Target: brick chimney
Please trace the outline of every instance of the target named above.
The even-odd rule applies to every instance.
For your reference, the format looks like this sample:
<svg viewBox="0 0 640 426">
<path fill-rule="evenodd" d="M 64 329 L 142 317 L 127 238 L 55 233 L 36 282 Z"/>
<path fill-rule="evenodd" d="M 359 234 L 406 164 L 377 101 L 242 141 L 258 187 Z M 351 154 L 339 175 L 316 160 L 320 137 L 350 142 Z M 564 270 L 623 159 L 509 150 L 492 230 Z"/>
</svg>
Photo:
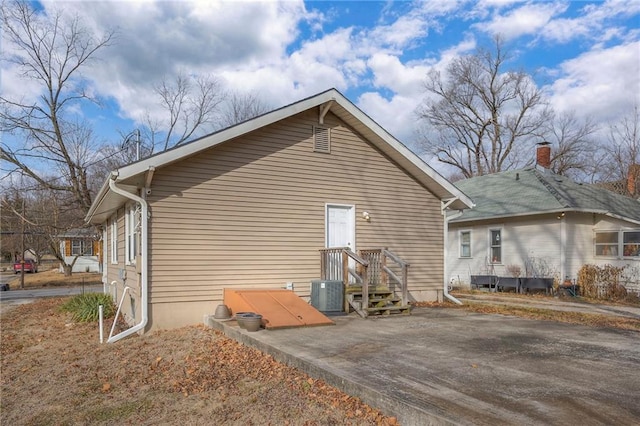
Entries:
<svg viewBox="0 0 640 426">
<path fill-rule="evenodd" d="M 635 197 L 640 190 L 639 179 L 640 181 L 640 164 L 633 164 L 629 166 L 627 180 L 627 190 L 630 196 Z"/>
<path fill-rule="evenodd" d="M 549 169 L 551 165 L 551 148 L 549 142 L 542 142 L 537 144 L 536 155 L 536 165 L 541 167 L 545 169 Z"/>
</svg>

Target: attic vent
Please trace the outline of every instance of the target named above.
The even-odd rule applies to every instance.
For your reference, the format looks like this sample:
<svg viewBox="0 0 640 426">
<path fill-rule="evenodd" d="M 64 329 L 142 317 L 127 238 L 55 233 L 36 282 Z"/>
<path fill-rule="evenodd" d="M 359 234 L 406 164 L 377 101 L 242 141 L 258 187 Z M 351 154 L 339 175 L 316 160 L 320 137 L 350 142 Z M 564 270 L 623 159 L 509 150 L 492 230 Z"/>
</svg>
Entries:
<svg viewBox="0 0 640 426">
<path fill-rule="evenodd" d="M 314 152 L 330 153 L 330 128 L 318 127 L 314 126 L 313 131 L 314 129 L 314 149 L 313 147 Z"/>
</svg>

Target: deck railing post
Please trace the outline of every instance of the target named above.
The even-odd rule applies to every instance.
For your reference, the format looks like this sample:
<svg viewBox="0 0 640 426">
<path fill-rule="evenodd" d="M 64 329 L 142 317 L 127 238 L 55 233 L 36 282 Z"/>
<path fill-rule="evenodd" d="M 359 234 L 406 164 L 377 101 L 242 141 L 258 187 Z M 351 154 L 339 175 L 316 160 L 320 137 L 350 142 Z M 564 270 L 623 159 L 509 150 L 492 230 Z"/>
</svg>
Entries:
<svg viewBox="0 0 640 426">
<path fill-rule="evenodd" d="M 345 287 L 345 289 L 349 282 L 349 269 L 348 255 L 345 249 L 342 252 L 342 260 L 341 264 L 342 268 L 342 277 L 343 283 Z"/>
<path fill-rule="evenodd" d="M 362 287 L 362 310 L 365 311 L 369 306 L 369 282 L 368 269 L 368 265 L 364 264 L 362 265 L 363 269 L 363 275 L 362 280 L 363 278 Z"/>
<path fill-rule="evenodd" d="M 347 297 L 347 288 L 349 280 L 348 265 L 348 255 L 345 249 L 341 250 L 342 263 L 342 269 L 343 291 L 344 292 L 343 296 L 345 312 L 349 314 L 349 303 Z"/>
<path fill-rule="evenodd" d="M 389 288 L 389 282 L 388 275 L 385 269 L 387 264 L 387 259 L 386 252 L 387 248 L 386 247 L 381 250 L 380 257 L 380 275 L 381 285 L 386 287 Z"/>
<path fill-rule="evenodd" d="M 408 300 L 408 265 L 404 264 L 402 266 L 402 304 L 403 306 L 407 304 Z"/>
<path fill-rule="evenodd" d="M 327 261 L 326 259 L 327 255 L 327 251 L 323 250 L 320 250 L 321 256 L 321 277 L 319 277 L 323 280 L 327 279 L 327 270 L 326 272 L 327 265 Z"/>
</svg>

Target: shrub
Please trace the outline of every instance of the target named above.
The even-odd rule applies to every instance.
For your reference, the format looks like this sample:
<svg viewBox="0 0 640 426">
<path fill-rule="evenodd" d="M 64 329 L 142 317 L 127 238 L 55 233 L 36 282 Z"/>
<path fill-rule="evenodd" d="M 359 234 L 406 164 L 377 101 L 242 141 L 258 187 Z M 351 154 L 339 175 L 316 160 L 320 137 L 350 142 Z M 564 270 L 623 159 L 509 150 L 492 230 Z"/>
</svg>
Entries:
<svg viewBox="0 0 640 426">
<path fill-rule="evenodd" d="M 115 305 L 110 294 L 96 293 L 87 293 L 75 296 L 64 303 L 61 307 L 61 311 L 71 313 L 73 320 L 79 322 L 91 322 L 99 320 L 99 305 L 103 305 L 103 312 L 104 318 L 109 318 L 115 315 Z"/>
<path fill-rule="evenodd" d="M 582 295 L 589 298 L 611 300 L 621 300 L 626 298 L 627 294 L 625 287 L 621 284 L 620 280 L 624 267 L 617 267 L 610 265 L 599 266 L 586 264 L 578 271 L 578 283 Z"/>
</svg>

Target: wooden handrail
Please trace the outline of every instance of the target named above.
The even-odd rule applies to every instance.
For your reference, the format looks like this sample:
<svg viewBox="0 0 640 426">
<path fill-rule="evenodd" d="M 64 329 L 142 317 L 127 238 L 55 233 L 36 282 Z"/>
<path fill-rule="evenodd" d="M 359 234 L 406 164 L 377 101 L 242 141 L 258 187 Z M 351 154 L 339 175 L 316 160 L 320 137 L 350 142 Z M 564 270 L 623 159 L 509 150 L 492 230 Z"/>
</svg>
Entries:
<svg viewBox="0 0 640 426">
<path fill-rule="evenodd" d="M 344 251 L 347 255 L 360 264 L 364 266 L 369 266 L 369 262 L 361 257 L 359 256 L 348 248 L 342 250 Z"/>
<path fill-rule="evenodd" d="M 402 259 L 398 256 L 391 252 L 385 247 L 382 251 L 383 256 L 382 269 L 387 275 L 393 279 L 400 285 L 401 289 L 401 299 L 402 305 L 406 305 L 408 301 L 408 268 L 410 264 Z M 400 266 L 402 276 L 400 277 L 391 270 L 391 269 L 386 266 L 386 258 L 390 259 Z"/>
<path fill-rule="evenodd" d="M 321 279 L 330 280 L 342 280 L 346 292 L 348 286 L 355 283 L 362 286 L 362 306 L 363 312 L 368 307 L 369 299 L 369 286 L 372 282 L 375 286 L 389 287 L 389 277 L 400 286 L 401 294 L 401 302 L 404 307 L 408 302 L 408 268 L 410 264 L 386 248 L 369 250 L 363 250 L 358 254 L 354 252 L 348 247 L 334 247 L 330 248 L 320 249 L 321 255 Z M 387 264 L 387 258 L 395 263 L 400 269 L 400 273 L 394 272 Z M 355 269 L 349 267 L 350 259 L 358 265 Z M 345 311 L 350 307 L 345 296 Z"/>
<path fill-rule="evenodd" d="M 398 256 L 391 252 L 386 248 L 385 248 L 383 249 L 382 250 L 384 255 L 392 260 L 396 263 L 401 266 L 410 266 L 410 264 L 402 259 L 398 257 Z"/>
<path fill-rule="evenodd" d="M 368 307 L 369 291 L 369 282 L 367 270 L 369 263 L 368 261 L 359 256 L 348 248 L 342 250 L 343 270 L 343 280 L 345 292 L 350 280 L 348 279 L 350 272 L 349 265 L 349 257 L 362 266 L 362 276 L 361 274 L 362 282 L 362 306 L 364 310 Z M 345 301 L 345 308 L 347 303 Z"/>
</svg>

